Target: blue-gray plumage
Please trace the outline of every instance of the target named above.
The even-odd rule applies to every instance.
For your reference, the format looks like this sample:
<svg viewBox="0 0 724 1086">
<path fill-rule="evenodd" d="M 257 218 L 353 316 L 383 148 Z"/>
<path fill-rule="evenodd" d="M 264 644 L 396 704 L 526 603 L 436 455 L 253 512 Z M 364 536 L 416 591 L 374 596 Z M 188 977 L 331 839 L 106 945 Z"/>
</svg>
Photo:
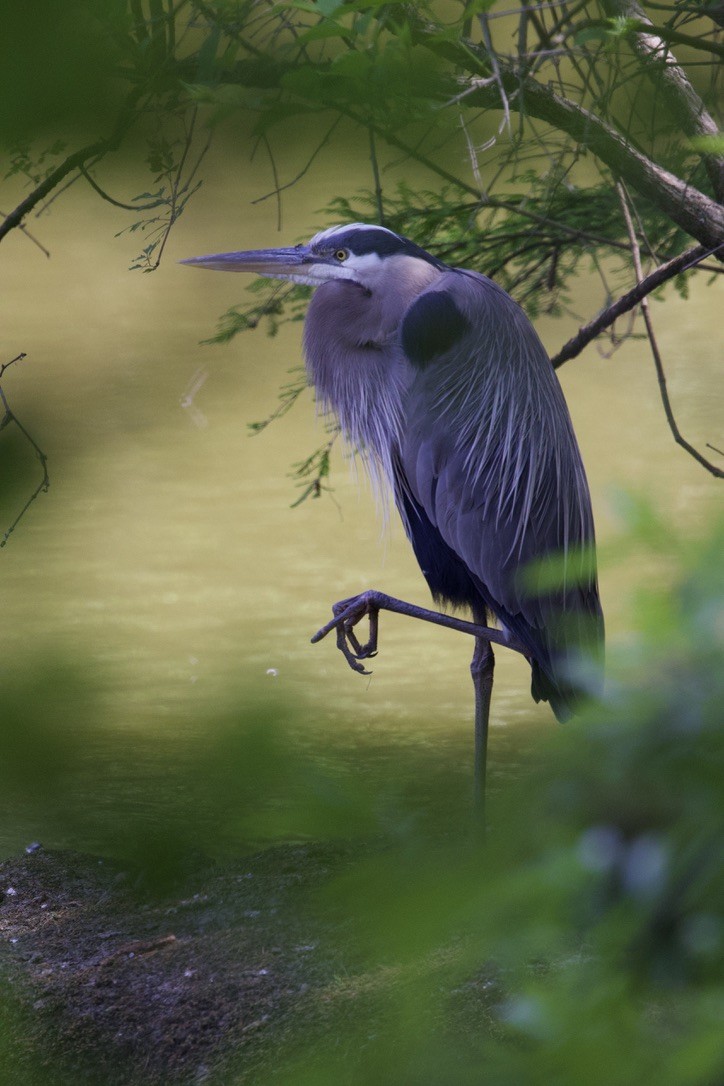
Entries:
<svg viewBox="0 0 724 1086">
<path fill-rule="evenodd" d="M 492 612 L 531 663 L 533 698 L 547 700 L 561 720 L 576 710 L 581 691 L 579 657 L 602 653 L 603 625 L 593 558 L 594 528 L 586 476 L 561 388 L 544 348 L 524 312 L 499 286 L 481 274 L 449 267 L 408 240 L 382 227 L 354 224 L 321 232 L 307 246 L 196 258 L 186 263 L 295 280 L 316 286 L 305 323 L 304 346 L 309 375 L 323 408 L 334 412 L 349 443 L 364 455 L 375 479 L 389 483 L 412 546 L 435 600 L 470 608 L 478 625 Z M 560 583 L 538 565 L 547 558 L 560 560 Z M 478 645 L 492 684 L 492 656 L 484 634 Z M 349 662 L 372 653 L 352 638 Z M 344 624 L 346 637 L 359 616 Z"/>
</svg>

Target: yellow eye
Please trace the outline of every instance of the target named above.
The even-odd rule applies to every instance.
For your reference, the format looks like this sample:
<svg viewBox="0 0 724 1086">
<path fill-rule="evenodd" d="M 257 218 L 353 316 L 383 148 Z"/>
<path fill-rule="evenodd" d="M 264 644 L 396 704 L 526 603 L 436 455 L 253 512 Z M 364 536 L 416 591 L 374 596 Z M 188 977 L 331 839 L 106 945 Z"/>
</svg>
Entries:
<svg viewBox="0 0 724 1086">
<path fill-rule="evenodd" d="M 343 249 L 338 249 L 334 254 L 336 259 L 341 262 L 346 260 L 349 255 L 348 251 Z"/>
</svg>

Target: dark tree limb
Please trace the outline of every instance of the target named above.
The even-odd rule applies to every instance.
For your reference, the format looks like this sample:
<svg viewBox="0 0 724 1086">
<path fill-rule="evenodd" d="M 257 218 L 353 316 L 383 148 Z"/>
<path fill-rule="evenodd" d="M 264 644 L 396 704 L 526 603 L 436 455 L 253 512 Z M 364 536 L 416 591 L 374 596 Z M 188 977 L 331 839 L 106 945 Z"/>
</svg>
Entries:
<svg viewBox="0 0 724 1086">
<path fill-rule="evenodd" d="M 654 332 L 647 296 L 641 299 L 640 306 L 656 370 L 660 393 L 668 424 L 675 441 L 678 444 L 713 475 L 719 478 L 724 478 L 724 471 L 713 464 L 683 437 L 676 421 L 671 404 L 662 360 Z M 639 247 L 629 206 L 628 196 L 622 183 L 618 181 L 617 188 L 629 239 L 636 278 L 640 284 L 643 276 Z"/>
<path fill-rule="evenodd" d="M 528 77 L 521 84 L 521 92 L 515 105 L 522 109 L 524 101 L 528 113 L 567 133 L 631 186 L 686 232 L 712 251 L 716 251 L 724 241 L 724 207 L 634 148 L 626 138 L 586 109 Z M 466 101 L 471 105 L 496 108 L 495 93 L 484 87 L 475 91 Z M 517 88 L 518 78 L 510 71 L 501 76 L 506 80 L 511 94 Z"/>
<path fill-rule="evenodd" d="M 559 94 L 530 75 L 522 75 L 514 63 L 499 56 L 496 60 L 499 76 L 491 85 L 491 64 L 486 50 L 472 41 L 438 43 L 423 32 L 419 39 L 421 43 L 470 72 L 470 93 L 460 100 L 468 108 L 500 110 L 500 86 L 505 90 L 509 108 L 543 121 L 569 136 L 656 207 L 673 222 L 703 245 L 714 251 L 724 242 L 724 207 L 683 179 L 670 172 L 634 146 L 628 137 L 581 105 Z"/>
<path fill-rule="evenodd" d="M 592 321 L 582 327 L 577 334 L 568 341 L 552 359 L 553 368 L 558 368 L 567 361 L 575 357 L 604 330 L 612 325 L 616 319 L 636 306 L 648 295 L 668 280 L 695 267 L 715 252 L 702 246 L 697 246 L 686 251 L 655 270 L 640 280 L 637 285 L 601 313 Z M 724 242 L 718 246 L 719 251 L 724 251 Z"/>
<path fill-rule="evenodd" d="M 106 153 L 110 148 L 107 140 L 100 140 L 95 143 L 82 148 L 69 156 L 8 215 L 0 225 L 0 241 L 15 228 L 20 226 L 25 218 L 67 175 L 76 170 L 89 159 Z"/>
<path fill-rule="evenodd" d="M 15 228 L 20 226 L 27 215 L 55 188 L 69 175 L 80 168 L 91 159 L 102 157 L 106 154 L 117 149 L 136 117 L 135 106 L 142 93 L 140 88 L 135 88 L 128 97 L 110 137 L 99 140 L 82 148 L 70 155 L 37 186 L 0 224 L 0 241 Z"/>
<path fill-rule="evenodd" d="M 24 426 L 10 408 L 2 386 L 0 386 L 0 403 L 3 409 L 3 414 L 0 420 L 0 431 L 11 424 L 15 425 L 34 450 L 36 456 L 42 466 L 43 476 L 33 492 L 0 539 L 0 549 L 5 546 L 22 518 L 41 492 L 47 492 L 50 485 L 50 480 L 47 465 L 47 457 Z M 0 367 L 0 379 L 8 367 L 25 358 L 27 354 L 23 352 Z"/>
</svg>

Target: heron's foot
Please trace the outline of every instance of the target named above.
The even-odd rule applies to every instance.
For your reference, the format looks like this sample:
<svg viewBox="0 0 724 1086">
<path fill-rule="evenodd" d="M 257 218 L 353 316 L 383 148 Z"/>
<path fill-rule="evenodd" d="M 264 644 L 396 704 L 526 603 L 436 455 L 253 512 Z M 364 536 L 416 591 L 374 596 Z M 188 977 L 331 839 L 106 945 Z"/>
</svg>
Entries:
<svg viewBox="0 0 724 1086">
<path fill-rule="evenodd" d="M 360 594 L 333 604 L 334 618 L 317 632 L 311 639 L 314 644 L 327 635 L 332 629 L 336 629 L 336 643 L 351 668 L 358 673 L 366 675 L 372 674 L 359 662 L 374 657 L 377 653 L 379 612 L 388 597 L 372 589 Z M 368 640 L 362 644 L 355 631 L 355 627 L 366 616 L 369 621 Z"/>
</svg>

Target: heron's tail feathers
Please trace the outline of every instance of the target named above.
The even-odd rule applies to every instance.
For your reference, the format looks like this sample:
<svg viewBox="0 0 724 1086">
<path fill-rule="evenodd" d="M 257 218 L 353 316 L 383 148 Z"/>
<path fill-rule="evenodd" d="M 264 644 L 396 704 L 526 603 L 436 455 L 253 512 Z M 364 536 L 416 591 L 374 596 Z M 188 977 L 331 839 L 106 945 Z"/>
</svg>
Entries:
<svg viewBox="0 0 724 1086">
<path fill-rule="evenodd" d="M 586 696 L 584 692 L 568 683 L 556 682 L 537 660 L 532 660 L 531 694 L 536 703 L 543 701 L 548 701 L 559 723 L 566 722 L 579 711 Z"/>
<path fill-rule="evenodd" d="M 597 651 L 574 658 L 566 657 L 556 659 L 554 666 L 531 657 L 531 695 L 536 702 L 548 701 L 559 723 L 564 723 L 572 717 L 580 713 L 586 703 L 603 695 L 602 643 L 596 646 Z"/>
</svg>

